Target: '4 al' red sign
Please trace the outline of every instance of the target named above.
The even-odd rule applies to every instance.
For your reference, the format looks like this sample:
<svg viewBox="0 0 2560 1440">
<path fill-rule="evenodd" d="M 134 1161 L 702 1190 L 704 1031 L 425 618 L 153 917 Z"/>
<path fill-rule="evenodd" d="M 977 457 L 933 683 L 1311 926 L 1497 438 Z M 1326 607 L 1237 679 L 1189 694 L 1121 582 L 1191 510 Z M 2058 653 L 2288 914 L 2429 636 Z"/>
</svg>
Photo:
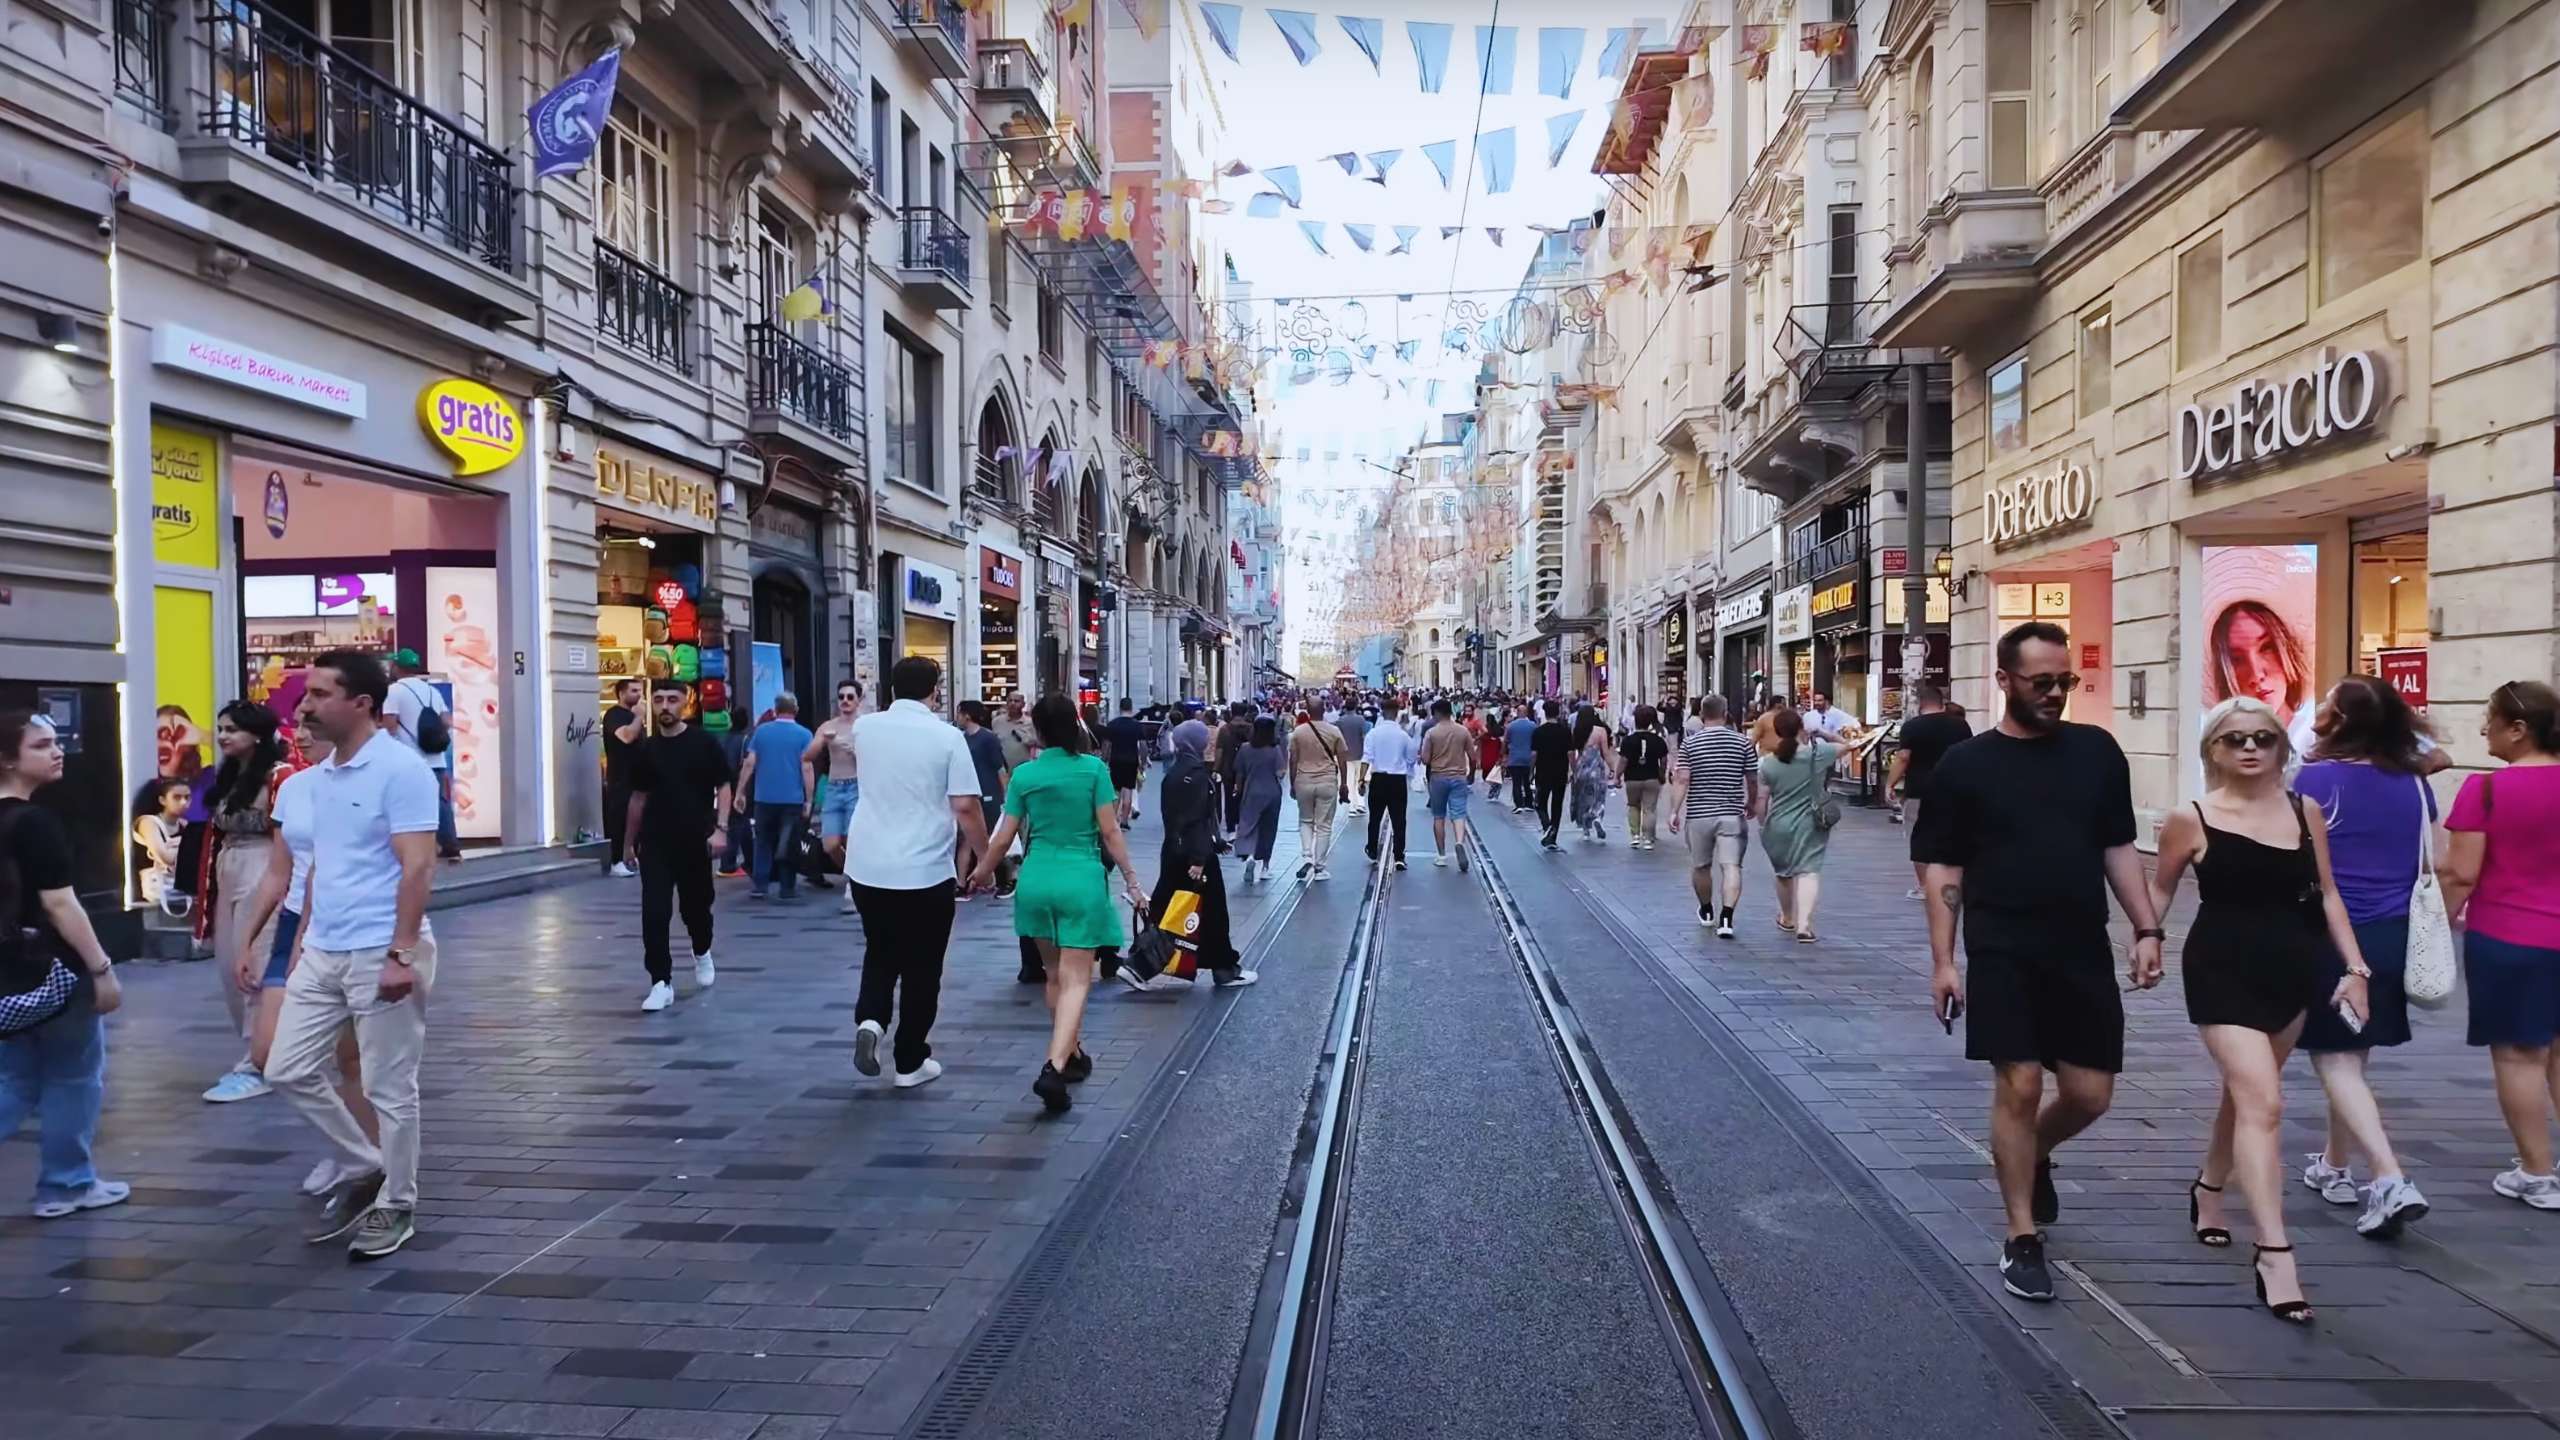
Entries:
<svg viewBox="0 0 2560 1440">
<path fill-rule="evenodd" d="M 2427 704 L 2428 651 L 2422 647 L 2381 649 L 2377 653 L 2378 675 L 2388 683 L 2414 708 L 2423 710 Z"/>
</svg>

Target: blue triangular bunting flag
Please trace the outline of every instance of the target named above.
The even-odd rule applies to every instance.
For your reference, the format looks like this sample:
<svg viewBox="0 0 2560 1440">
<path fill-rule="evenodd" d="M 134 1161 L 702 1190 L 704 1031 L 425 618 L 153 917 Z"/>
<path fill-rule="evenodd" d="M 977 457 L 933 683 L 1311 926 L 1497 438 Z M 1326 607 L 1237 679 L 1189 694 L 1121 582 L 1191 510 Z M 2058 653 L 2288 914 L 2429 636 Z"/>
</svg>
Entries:
<svg viewBox="0 0 2560 1440">
<path fill-rule="evenodd" d="M 1560 164 L 1585 112 L 1580 109 L 1551 116 L 1546 123 L 1549 145 L 1549 163 L 1551 167 Z"/>
<path fill-rule="evenodd" d="M 1511 126 L 1479 135 L 1477 152 L 1487 194 L 1502 194 L 1510 191 L 1516 157 L 1516 132 Z"/>
<path fill-rule="evenodd" d="M 1420 148 L 1438 172 L 1444 191 L 1448 188 L 1452 180 L 1456 153 L 1456 141 L 1450 140 L 1425 144 Z"/>
<path fill-rule="evenodd" d="M 1353 42 L 1373 65 L 1373 73 L 1382 71 L 1383 19 L 1342 16 L 1339 22 Z"/>
<path fill-rule="evenodd" d="M 1311 12 L 1273 9 L 1268 12 L 1274 26 L 1279 30 L 1301 67 L 1310 64 L 1320 51 L 1320 44 L 1316 36 L 1316 16 Z"/>
<path fill-rule="evenodd" d="M 1270 191 L 1253 195 L 1247 202 L 1246 213 L 1249 218 L 1271 218 L 1279 216 L 1286 207 L 1286 198 Z"/>
<path fill-rule="evenodd" d="M 1406 26 L 1415 55 L 1420 75 L 1420 89 L 1425 93 L 1440 93 L 1445 78 L 1447 59 L 1453 27 L 1446 23 L 1407 21 Z"/>
<path fill-rule="evenodd" d="M 1319 255 L 1330 255 L 1323 242 L 1325 226 L 1323 221 L 1300 221 L 1299 226 L 1311 246 Z"/>
<path fill-rule="evenodd" d="M 1356 152 L 1348 151 L 1322 157 L 1339 165 L 1345 175 L 1353 175 L 1357 173 L 1360 158 Z"/>
<path fill-rule="evenodd" d="M 1540 92 L 1560 99 L 1569 97 L 1573 81 L 1578 71 L 1585 42 L 1585 31 L 1579 27 L 1541 27 L 1539 31 Z"/>
<path fill-rule="evenodd" d="M 1420 226 L 1398 225 L 1393 227 L 1397 240 L 1396 246 L 1388 253 L 1392 255 L 1409 253 L 1413 242 L 1420 230 Z M 1399 345 L 1398 350 L 1402 353 L 1403 347 Z"/>
<path fill-rule="evenodd" d="M 1387 181 L 1389 170 L 1402 153 L 1402 149 L 1392 149 L 1376 152 L 1370 152 L 1366 158 L 1374 169 L 1374 174 L 1368 177 L 1372 182 L 1383 186 Z"/>
<path fill-rule="evenodd" d="M 1633 27 L 1610 27 L 1599 60 L 1599 73 L 1603 78 L 1618 79 L 1624 76 L 1638 32 Z"/>
<path fill-rule="evenodd" d="M 1476 50 L 1483 81 L 1483 93 L 1501 95 L 1511 94 L 1516 50 L 1516 26 L 1477 26 L 1476 31 Z"/>
<path fill-rule="evenodd" d="M 1372 250 L 1375 226 L 1345 223 L 1343 227 L 1346 233 L 1357 247 L 1364 252 Z"/>
<path fill-rule="evenodd" d="M 1260 173 L 1286 198 L 1291 208 L 1298 208 L 1303 196 L 1303 188 L 1296 165 L 1265 168 Z"/>
<path fill-rule="evenodd" d="M 1229 3 L 1209 3 L 1203 0 L 1200 9 L 1216 43 L 1229 60 L 1237 60 L 1242 11 L 1241 5 Z"/>
</svg>

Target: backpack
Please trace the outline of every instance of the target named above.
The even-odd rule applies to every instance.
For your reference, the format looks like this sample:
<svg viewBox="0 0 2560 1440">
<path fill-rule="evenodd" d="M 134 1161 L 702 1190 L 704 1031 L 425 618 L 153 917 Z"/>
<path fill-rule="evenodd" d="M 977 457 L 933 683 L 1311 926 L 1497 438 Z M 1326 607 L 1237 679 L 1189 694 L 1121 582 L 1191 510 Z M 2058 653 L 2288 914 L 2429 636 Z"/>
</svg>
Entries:
<svg viewBox="0 0 2560 1440">
<path fill-rule="evenodd" d="M 79 975 L 43 946 L 44 932 L 24 926 L 22 880 L 11 843 L 18 818 L 29 806 L 13 806 L 0 821 L 0 1039 L 29 1031 L 61 1015 L 79 988 Z"/>
<path fill-rule="evenodd" d="M 436 694 L 431 684 L 413 676 L 401 680 L 402 685 L 415 683 L 428 685 L 428 697 L 420 712 L 414 737 L 419 751 L 425 755 L 441 755 L 449 749 L 451 742 L 450 727 L 441 708 L 441 697 Z"/>
</svg>

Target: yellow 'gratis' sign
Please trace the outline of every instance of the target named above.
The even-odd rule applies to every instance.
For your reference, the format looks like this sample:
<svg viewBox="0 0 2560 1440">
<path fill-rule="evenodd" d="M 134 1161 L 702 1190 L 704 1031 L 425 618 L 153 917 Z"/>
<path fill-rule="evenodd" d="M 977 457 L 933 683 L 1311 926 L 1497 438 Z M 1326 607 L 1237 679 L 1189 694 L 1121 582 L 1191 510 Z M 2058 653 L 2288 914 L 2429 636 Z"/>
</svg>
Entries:
<svg viewBox="0 0 2560 1440">
<path fill-rule="evenodd" d="M 418 417 L 430 439 L 452 457 L 456 475 L 469 476 L 495 471 L 513 462 L 523 451 L 527 439 L 524 424 L 506 397 L 479 383 L 456 378 L 439 381 L 419 393 Z"/>
</svg>

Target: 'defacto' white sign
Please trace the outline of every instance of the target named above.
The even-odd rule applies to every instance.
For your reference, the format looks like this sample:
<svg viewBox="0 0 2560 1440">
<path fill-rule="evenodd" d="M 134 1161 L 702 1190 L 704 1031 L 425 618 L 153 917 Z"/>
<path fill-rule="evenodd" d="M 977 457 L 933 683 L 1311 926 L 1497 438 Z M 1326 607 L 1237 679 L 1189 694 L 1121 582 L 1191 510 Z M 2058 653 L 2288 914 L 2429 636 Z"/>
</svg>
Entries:
<svg viewBox="0 0 2560 1440">
<path fill-rule="evenodd" d="M 2317 365 L 2279 381 L 2261 378 L 2242 382 L 2224 404 L 2186 404 L 2177 412 L 2175 432 L 2176 475 L 2179 480 L 2207 480 L 2370 425 L 2379 414 L 2383 397 L 2380 367 L 2370 351 L 2353 351 L 2342 357 L 2323 347 Z"/>
<path fill-rule="evenodd" d="M 1994 548 L 2004 547 L 2088 520 L 2093 515 L 2097 501 L 2095 473 L 2075 461 L 2056 471 L 2023 476 L 1988 489 L 1985 500 L 1987 539 Z"/>
</svg>

